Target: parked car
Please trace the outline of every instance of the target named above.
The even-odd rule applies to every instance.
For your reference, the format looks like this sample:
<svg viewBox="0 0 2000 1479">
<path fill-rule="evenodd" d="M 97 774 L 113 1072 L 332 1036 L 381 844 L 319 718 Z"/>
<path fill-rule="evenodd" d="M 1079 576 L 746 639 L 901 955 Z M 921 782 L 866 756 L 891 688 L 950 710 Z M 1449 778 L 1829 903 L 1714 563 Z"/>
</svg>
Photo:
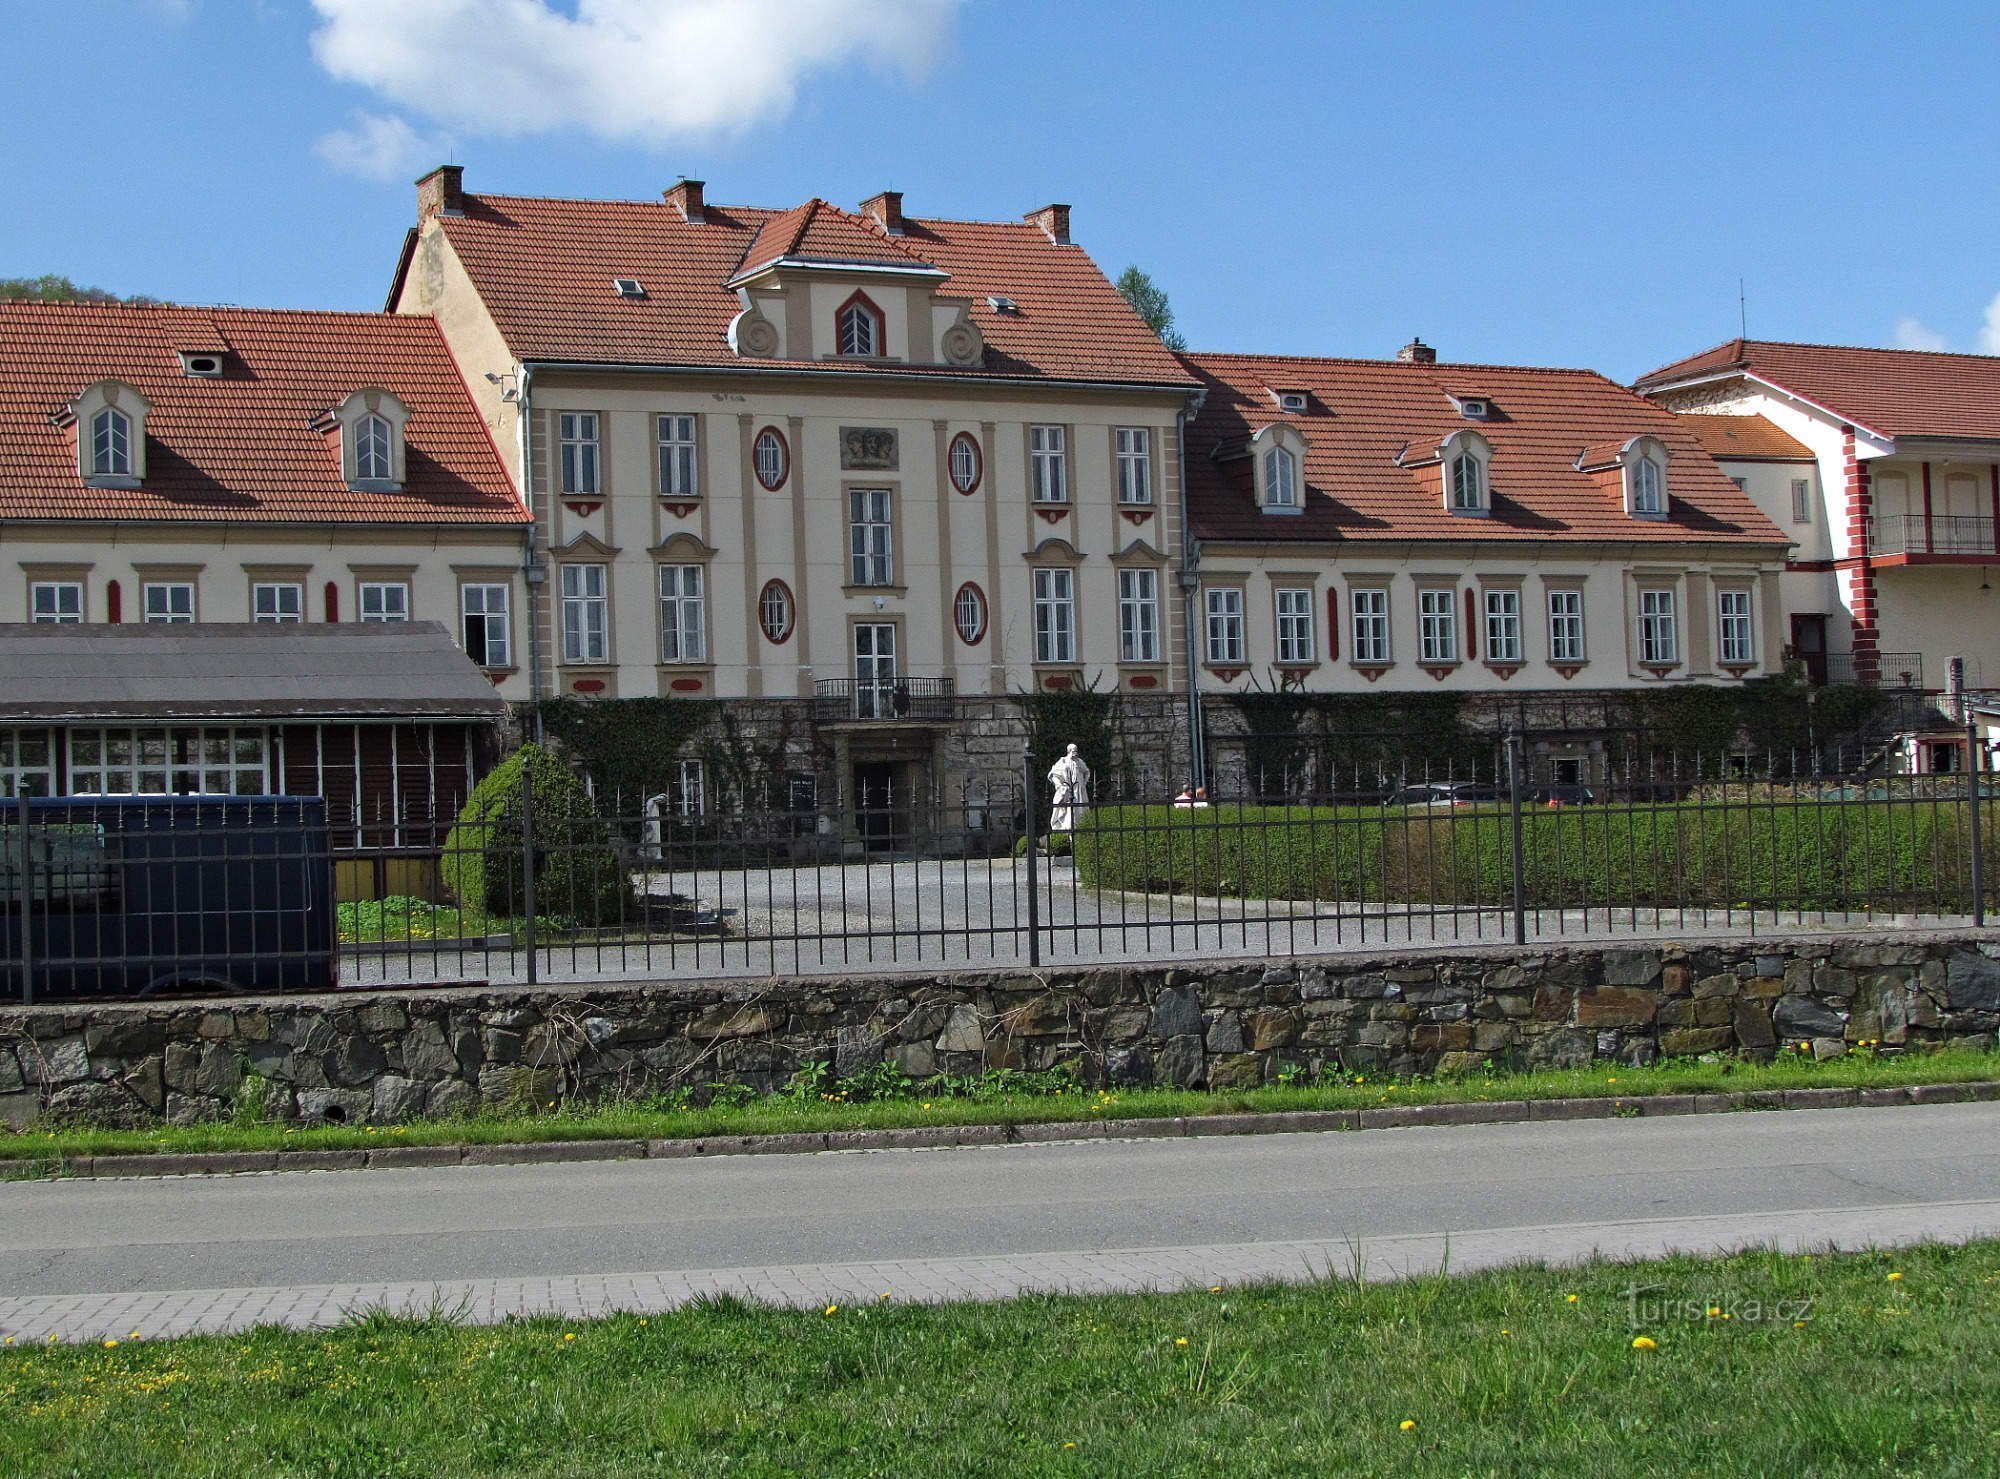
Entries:
<svg viewBox="0 0 2000 1479">
<path fill-rule="evenodd" d="M 1463 807 L 1496 803 L 1505 800 L 1505 793 L 1494 786 L 1457 782 L 1428 782 L 1407 786 L 1391 794 L 1383 805 L 1394 807 Z"/>
<path fill-rule="evenodd" d="M 1597 798 L 1589 787 L 1578 784 L 1555 784 L 1536 788 L 1529 798 L 1533 804 L 1551 807 L 1559 807 L 1594 804 Z"/>
</svg>

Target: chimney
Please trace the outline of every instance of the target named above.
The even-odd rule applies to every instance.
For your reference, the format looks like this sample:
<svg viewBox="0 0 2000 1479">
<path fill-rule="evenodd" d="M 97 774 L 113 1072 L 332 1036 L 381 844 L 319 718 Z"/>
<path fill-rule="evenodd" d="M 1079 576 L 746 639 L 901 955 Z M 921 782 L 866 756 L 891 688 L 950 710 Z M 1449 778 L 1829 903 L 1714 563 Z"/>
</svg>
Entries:
<svg viewBox="0 0 2000 1479">
<path fill-rule="evenodd" d="M 891 236 L 902 236 L 905 229 L 902 208 L 902 191 L 884 191 L 862 202 L 860 209 L 863 213 L 876 219 Z"/>
<path fill-rule="evenodd" d="M 1435 364 L 1437 360 L 1437 353 L 1434 347 L 1424 344 L 1420 338 L 1413 337 L 1412 341 L 1397 351 L 1397 359 L 1402 362 L 1418 364 Z"/>
<path fill-rule="evenodd" d="M 1052 204 L 1026 214 L 1023 219 L 1039 228 L 1056 244 L 1070 244 L 1070 206 L 1066 204 Z"/>
<path fill-rule="evenodd" d="M 417 180 L 418 223 L 440 214 L 463 215 L 462 166 L 446 165 L 435 168 Z"/>
<path fill-rule="evenodd" d="M 664 192 L 664 200 L 676 210 L 683 220 L 691 224 L 701 224 L 705 221 L 703 196 L 704 181 L 682 177 L 673 187 Z"/>
</svg>

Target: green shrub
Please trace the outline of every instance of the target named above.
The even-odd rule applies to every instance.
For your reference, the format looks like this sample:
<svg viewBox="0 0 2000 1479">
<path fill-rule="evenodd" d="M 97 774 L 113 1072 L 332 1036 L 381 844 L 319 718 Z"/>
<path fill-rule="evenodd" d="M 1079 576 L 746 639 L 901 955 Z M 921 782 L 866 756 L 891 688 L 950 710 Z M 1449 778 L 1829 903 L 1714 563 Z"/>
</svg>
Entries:
<svg viewBox="0 0 2000 1479">
<path fill-rule="evenodd" d="M 632 909 L 630 878 L 587 791 L 569 769 L 546 750 L 527 744 L 504 762 L 474 788 L 446 842 L 439 876 L 461 909 L 510 918 L 526 914 L 523 822 L 524 772 L 532 772 L 536 912 L 584 925 L 616 924 Z"/>
</svg>

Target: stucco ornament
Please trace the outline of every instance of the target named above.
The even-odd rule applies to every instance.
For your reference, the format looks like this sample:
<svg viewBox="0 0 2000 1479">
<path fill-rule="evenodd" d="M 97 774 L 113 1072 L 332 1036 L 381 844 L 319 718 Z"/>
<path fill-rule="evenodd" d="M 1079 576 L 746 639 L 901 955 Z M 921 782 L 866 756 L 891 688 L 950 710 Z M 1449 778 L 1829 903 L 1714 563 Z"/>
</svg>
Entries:
<svg viewBox="0 0 2000 1479">
<path fill-rule="evenodd" d="M 1050 770 L 1048 778 L 1054 789 L 1054 800 L 1050 824 L 1052 832 L 1070 832 L 1089 802 L 1090 769 L 1080 755 L 1078 746 L 1073 743 L 1068 745 L 1066 753 Z"/>
<path fill-rule="evenodd" d="M 776 326 L 757 309 L 751 308 L 737 315 L 730 325 L 729 336 L 732 347 L 739 356 L 747 358 L 772 358 L 778 353 L 779 338 Z"/>
</svg>

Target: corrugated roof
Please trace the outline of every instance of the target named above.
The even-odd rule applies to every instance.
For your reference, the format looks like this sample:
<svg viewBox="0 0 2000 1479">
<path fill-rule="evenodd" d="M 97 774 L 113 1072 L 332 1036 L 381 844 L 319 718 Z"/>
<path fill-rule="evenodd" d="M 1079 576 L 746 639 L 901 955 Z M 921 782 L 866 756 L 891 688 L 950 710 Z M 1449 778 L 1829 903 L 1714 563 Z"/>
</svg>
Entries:
<svg viewBox="0 0 2000 1479">
<path fill-rule="evenodd" d="M 15 519 L 479 525 L 522 523 L 527 518 L 436 323 L 420 316 L 112 304 L 0 302 L 0 517 Z M 86 488 L 79 473 L 74 430 L 51 424 L 50 417 L 104 378 L 129 382 L 148 400 L 146 481 L 140 489 Z M 408 407 L 406 484 L 401 492 L 355 492 L 342 479 L 338 448 L 313 422 L 357 390 L 371 385 L 391 391 Z M 214 378 L 184 374 L 181 351 L 222 353 L 224 373 Z"/>
<path fill-rule="evenodd" d="M 1720 470 L 1675 414 L 1592 371 L 1289 357 L 1203 354 L 1182 356 L 1209 391 L 1188 438 L 1190 521 L 1196 536 L 1219 542 L 1380 540 L 1664 542 L 1719 541 L 1784 545 L 1788 540 Z M 1299 515 L 1265 514 L 1254 505 L 1249 459 L 1227 456 L 1270 422 L 1293 426 L 1307 439 L 1305 508 Z M 1668 476 L 1669 518 L 1635 519 L 1623 511 L 1620 467 L 1580 472 L 1576 463 L 1586 448 L 1618 448 L 1641 434 L 1655 437 L 1673 454 Z M 1491 516 L 1469 517 L 1445 512 L 1439 466 L 1399 467 L 1398 454 L 1429 459 L 1440 442 L 1457 430 L 1475 431 L 1491 443 Z M 1466 420 L 1450 398 L 1475 383 L 1493 405 L 1487 418 Z M 1311 397 L 1307 414 L 1278 413 L 1266 388 L 1303 388 Z"/>
<path fill-rule="evenodd" d="M 1774 384 L 1868 430 L 1889 437 L 2000 440 L 2000 356 L 1820 345 L 1736 339 L 1650 372 L 1634 383 L 1641 391 L 1653 391 L 1681 381 L 1742 371 Z"/>
<path fill-rule="evenodd" d="M 132 718 L 460 718 L 483 721 L 501 717 L 507 708 L 488 677 L 463 654 L 440 623 L 362 624 L 0 625 L 0 721 Z"/>
<path fill-rule="evenodd" d="M 748 371 L 809 368 L 857 373 L 968 375 L 1191 386 L 1187 374 L 1079 245 L 1055 243 L 1035 225 L 905 218 L 903 235 L 890 239 L 877 222 L 810 201 L 789 211 L 705 205 L 700 223 L 690 223 L 664 201 L 596 201 L 467 194 L 461 215 L 437 218 L 514 356 L 525 361 L 652 366 L 716 366 Z M 970 301 L 970 317 L 987 340 L 984 368 L 739 359 L 726 342 L 727 326 L 743 305 L 726 285 L 757 257 L 771 257 L 780 245 L 813 254 L 907 266 L 927 264 L 951 274 L 940 294 Z M 642 281 L 646 298 L 618 298 L 608 286 L 618 276 Z M 1004 314 L 987 303 L 989 295 L 1012 299 L 1016 310 Z"/>
<path fill-rule="evenodd" d="M 1811 449 L 1765 417 L 1754 415 L 1689 414 L 1682 416 L 1682 424 L 1708 452 L 1719 460 L 1778 462 L 1810 462 L 1816 460 Z"/>
</svg>

